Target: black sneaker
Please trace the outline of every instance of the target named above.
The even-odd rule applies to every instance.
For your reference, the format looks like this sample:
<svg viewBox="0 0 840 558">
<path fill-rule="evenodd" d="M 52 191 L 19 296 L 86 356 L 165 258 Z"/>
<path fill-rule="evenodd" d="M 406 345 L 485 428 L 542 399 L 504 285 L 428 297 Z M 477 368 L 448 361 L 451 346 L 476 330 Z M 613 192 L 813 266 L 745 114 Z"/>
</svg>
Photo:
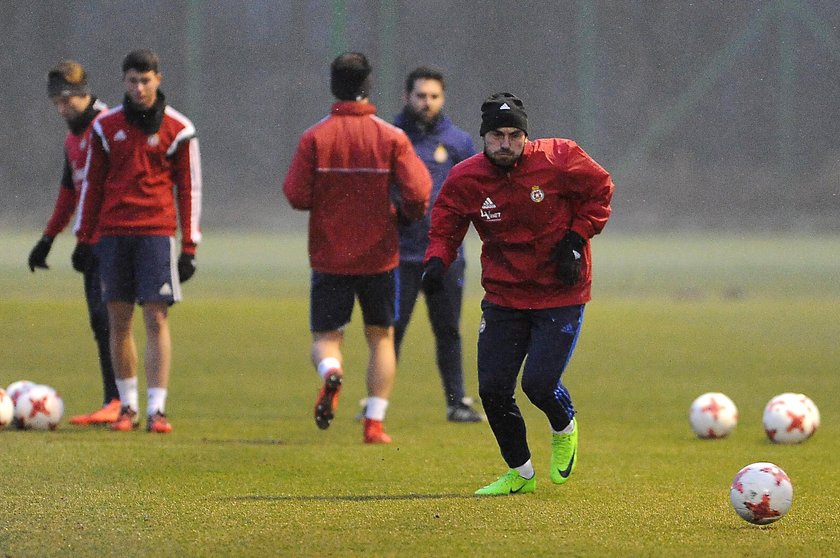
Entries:
<svg viewBox="0 0 840 558">
<path fill-rule="evenodd" d="M 484 416 L 465 403 L 459 403 L 447 407 L 447 419 L 449 422 L 466 423 L 475 423 L 484 421 Z"/>
</svg>

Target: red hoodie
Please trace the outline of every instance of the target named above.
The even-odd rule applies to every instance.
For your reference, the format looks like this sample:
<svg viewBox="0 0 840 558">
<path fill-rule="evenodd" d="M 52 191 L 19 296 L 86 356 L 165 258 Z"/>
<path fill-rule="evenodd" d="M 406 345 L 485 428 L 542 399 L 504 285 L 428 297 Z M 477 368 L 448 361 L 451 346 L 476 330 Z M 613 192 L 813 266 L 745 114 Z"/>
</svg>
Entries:
<svg viewBox="0 0 840 558">
<path fill-rule="evenodd" d="M 575 286 L 566 286 L 555 276 L 556 263 L 550 260 L 552 249 L 571 229 L 587 241 L 603 229 L 611 213 L 610 203 L 614 187 L 609 174 L 593 160 L 573 141 L 564 139 L 540 139 L 526 143 L 521 157 L 511 169 L 503 169 L 495 165 L 482 153 L 463 161 L 451 170 L 433 207 L 429 247 L 424 258 L 439 257 L 450 266 L 471 222 L 482 241 L 482 284 L 489 302 L 507 307 L 521 309 L 541 309 L 587 303 L 591 295 L 591 253 L 588 241 L 584 249 L 581 279 Z"/>
<path fill-rule="evenodd" d="M 402 200 L 401 212 L 407 217 L 414 220 L 422 218 L 427 207 L 432 185 L 430 174 L 403 131 L 376 116 L 373 104 L 342 100 L 332 106 L 331 114 L 303 133 L 283 185 L 284 193 L 294 209 L 309 210 L 309 255 L 312 269 L 323 273 L 353 275 L 371 275 L 396 268 L 399 263 L 399 240 L 396 211 L 391 195 L 391 187 L 396 188 Z"/>
</svg>

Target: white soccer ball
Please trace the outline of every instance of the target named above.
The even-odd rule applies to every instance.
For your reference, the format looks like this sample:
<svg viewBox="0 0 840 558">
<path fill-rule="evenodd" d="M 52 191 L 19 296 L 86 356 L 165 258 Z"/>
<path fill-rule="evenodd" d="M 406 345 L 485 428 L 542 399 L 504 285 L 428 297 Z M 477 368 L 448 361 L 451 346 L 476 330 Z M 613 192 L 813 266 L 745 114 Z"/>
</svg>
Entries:
<svg viewBox="0 0 840 558">
<path fill-rule="evenodd" d="M 17 428 L 39 430 L 54 430 L 58 425 L 63 415 L 64 406 L 63 401 L 57 392 L 49 386 L 41 385 L 34 385 L 19 395 L 14 411 L 15 421 Z"/>
<path fill-rule="evenodd" d="M 771 463 L 763 462 L 757 462 L 746 466 L 737 473 L 730 486 L 730 500 L 733 507 L 740 517 L 751 523 L 761 525 L 775 522 L 786 514 L 791 507 L 793 495 L 793 488 L 789 477 L 781 468 Z"/>
<path fill-rule="evenodd" d="M 11 423 L 14 417 L 14 404 L 10 396 L 8 396 L 6 391 L 0 388 L 0 428 L 4 428 L 10 423 Z"/>
<path fill-rule="evenodd" d="M 6 389 L 6 393 L 11 397 L 13 404 L 16 404 L 18 397 L 24 392 L 36 384 L 33 382 L 26 380 L 19 380 L 9 385 Z"/>
<path fill-rule="evenodd" d="M 811 414 L 813 426 L 815 432 L 820 426 L 821 422 L 821 418 L 820 413 L 818 408 L 815 404 L 812 399 L 805 395 L 800 393 L 801 394 L 796 394 L 801 400 L 805 406 Z"/>
<path fill-rule="evenodd" d="M 689 412 L 689 420 L 692 429 L 697 436 L 704 439 L 725 437 L 734 429 L 738 421 L 738 413 L 737 408 L 732 400 L 722 393 L 710 392 L 697 397 L 692 403 Z"/>
<path fill-rule="evenodd" d="M 819 412 L 813 413 L 816 408 L 812 401 L 801 394 L 791 393 L 783 393 L 772 398 L 765 407 L 763 415 L 763 425 L 768 438 L 775 443 L 781 443 L 790 444 L 803 442 L 813 435 L 819 422 Z"/>
</svg>

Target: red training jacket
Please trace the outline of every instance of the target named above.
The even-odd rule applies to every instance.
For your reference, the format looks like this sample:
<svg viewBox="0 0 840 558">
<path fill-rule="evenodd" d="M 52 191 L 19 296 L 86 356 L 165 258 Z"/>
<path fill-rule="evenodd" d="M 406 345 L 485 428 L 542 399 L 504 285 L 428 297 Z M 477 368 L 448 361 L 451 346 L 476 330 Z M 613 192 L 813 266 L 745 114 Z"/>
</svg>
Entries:
<svg viewBox="0 0 840 558">
<path fill-rule="evenodd" d="M 494 165 L 482 152 L 462 162 L 451 170 L 433 207 L 429 247 L 424 258 L 439 257 L 450 266 L 471 222 L 482 241 L 482 282 L 488 302 L 515 309 L 541 309 L 587 303 L 591 296 L 591 250 L 588 241 L 584 249 L 581 281 L 570 287 L 562 284 L 555 276 L 556 263 L 550 259 L 553 247 L 572 229 L 587 241 L 603 229 L 611 212 L 610 203 L 614 187 L 610 175 L 573 141 L 564 139 L 539 139 L 526 143 L 521 157 L 511 169 L 506 170 Z"/>
<path fill-rule="evenodd" d="M 76 209 L 81 191 L 87 154 L 87 150 L 90 140 L 94 120 L 80 133 L 76 134 L 70 131 L 66 133 L 64 144 L 65 164 L 62 178 L 53 212 L 42 234 L 52 238 L 56 237 L 69 223 Z M 103 102 L 95 100 L 92 108 L 101 114 L 108 108 Z"/>
<path fill-rule="evenodd" d="M 309 224 L 309 256 L 312 269 L 324 273 L 350 275 L 369 275 L 392 270 L 399 265 L 399 238 L 395 205 L 391 200 L 391 186 L 396 186 L 402 199 L 402 213 L 410 219 L 421 219 L 427 209 L 432 183 L 428 170 L 415 153 L 410 141 L 403 131 L 376 116 L 373 104 L 342 100 L 332 105 L 331 114 L 303 133 L 283 185 L 284 194 L 295 209 L 310 211 Z"/>
<path fill-rule="evenodd" d="M 76 233 L 80 242 L 89 243 L 98 225 L 101 236 L 150 235 L 175 236 L 180 218 L 182 252 L 193 255 L 201 237 L 199 224 L 202 188 L 199 147 L 193 124 L 184 116 L 169 106 L 165 107 L 162 123 L 157 133 L 148 135 L 126 120 L 122 104 L 104 114 L 95 123 L 89 154 L 88 165 L 80 202 L 81 209 L 76 225 Z"/>
</svg>

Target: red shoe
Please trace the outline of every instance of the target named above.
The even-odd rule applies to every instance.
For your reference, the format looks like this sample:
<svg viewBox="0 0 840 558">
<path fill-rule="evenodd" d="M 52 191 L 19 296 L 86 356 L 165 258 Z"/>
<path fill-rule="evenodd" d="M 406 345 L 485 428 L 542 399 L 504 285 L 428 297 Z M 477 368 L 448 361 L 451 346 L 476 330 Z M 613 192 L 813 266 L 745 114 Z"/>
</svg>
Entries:
<svg viewBox="0 0 840 558">
<path fill-rule="evenodd" d="M 364 425 L 364 443 L 369 444 L 389 444 L 392 442 L 392 438 L 384 432 L 384 426 L 382 421 L 365 418 Z"/>
<path fill-rule="evenodd" d="M 314 412 L 315 422 L 320 429 L 328 429 L 333 420 L 343 380 L 342 374 L 337 371 L 333 371 L 326 376 L 326 378 L 317 398 Z"/>
<path fill-rule="evenodd" d="M 172 426 L 168 421 L 165 414 L 164 414 L 159 411 L 148 417 L 147 428 L 148 432 L 165 434 L 172 432 Z"/>
<path fill-rule="evenodd" d="M 70 418 L 69 423 L 77 425 L 100 425 L 113 423 L 118 419 L 120 414 L 121 404 L 119 399 L 114 399 L 99 409 L 89 414 L 74 416 Z"/>
<path fill-rule="evenodd" d="M 139 420 L 136 412 L 129 407 L 125 406 L 121 407 L 119 416 L 116 421 L 112 422 L 110 426 L 111 429 L 117 431 L 130 431 L 139 427 Z"/>
</svg>

